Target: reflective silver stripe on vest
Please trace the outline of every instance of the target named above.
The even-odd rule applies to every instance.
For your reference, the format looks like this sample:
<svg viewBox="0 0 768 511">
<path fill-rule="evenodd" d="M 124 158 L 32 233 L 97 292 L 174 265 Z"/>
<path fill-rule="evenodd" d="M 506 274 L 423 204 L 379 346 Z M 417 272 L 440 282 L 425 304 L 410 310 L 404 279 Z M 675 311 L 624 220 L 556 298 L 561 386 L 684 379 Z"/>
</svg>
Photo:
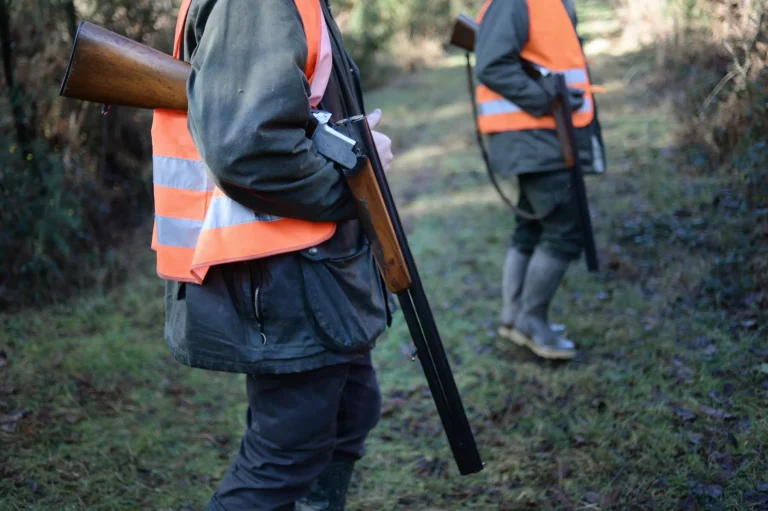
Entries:
<svg viewBox="0 0 768 511">
<path fill-rule="evenodd" d="M 206 230 L 221 228 L 253 222 L 270 222 L 280 220 L 280 217 L 263 214 L 258 214 L 233 200 L 225 196 L 219 196 L 213 198 L 209 206 L 204 223 L 202 228 Z"/>
<path fill-rule="evenodd" d="M 587 72 L 582 68 L 573 68 L 564 70 L 559 72 L 565 75 L 566 83 L 573 84 L 584 83 L 588 81 Z M 538 72 L 545 76 L 553 74 L 553 71 L 543 66 L 538 65 L 534 63 L 531 63 L 534 68 L 538 70 Z"/>
<path fill-rule="evenodd" d="M 491 101 L 485 102 L 478 105 L 478 113 L 481 115 L 491 115 L 511 113 L 516 113 L 523 110 L 515 104 L 505 99 L 497 99 Z"/>
<path fill-rule="evenodd" d="M 562 73 L 565 75 L 566 83 L 571 84 L 576 84 L 585 83 L 588 81 L 586 71 L 583 69 L 577 68 L 566 70 Z"/>
<path fill-rule="evenodd" d="M 204 163 L 200 161 L 163 156 L 153 155 L 153 183 L 156 185 L 187 190 L 202 191 L 213 191 L 215 185 L 208 175 Z"/>
<path fill-rule="evenodd" d="M 502 98 L 480 103 L 478 106 L 478 115 L 491 115 L 517 113 L 523 111 L 520 107 L 514 103 Z M 561 71 L 564 74 L 567 84 L 582 84 L 588 81 L 587 75 L 585 70 L 581 68 L 574 68 Z M 591 110 L 592 104 L 590 99 L 586 99 L 583 105 L 578 111 L 578 113 L 585 113 Z M 550 74 L 549 70 L 542 68 L 540 69 L 546 74 Z"/>
<path fill-rule="evenodd" d="M 209 204 L 204 221 L 155 215 L 158 245 L 195 249 L 202 230 L 215 229 L 255 222 L 271 222 L 281 219 L 275 216 L 256 213 L 225 196 L 213 197 Z M 155 185 L 183 190 L 204 191 L 214 192 L 215 187 L 214 181 L 208 176 L 204 162 L 163 156 L 153 156 L 153 181 Z"/>
<path fill-rule="evenodd" d="M 157 240 L 160 245 L 170 246 L 182 248 L 195 248 L 198 240 L 199 234 L 203 224 L 203 221 L 159 216 L 155 214 Z"/>
<path fill-rule="evenodd" d="M 478 115 L 491 115 L 517 113 L 521 112 L 522 110 L 519 106 L 505 99 L 498 99 L 478 104 Z M 590 98 L 585 98 L 584 103 L 576 113 L 588 113 L 592 108 L 592 102 Z"/>
</svg>

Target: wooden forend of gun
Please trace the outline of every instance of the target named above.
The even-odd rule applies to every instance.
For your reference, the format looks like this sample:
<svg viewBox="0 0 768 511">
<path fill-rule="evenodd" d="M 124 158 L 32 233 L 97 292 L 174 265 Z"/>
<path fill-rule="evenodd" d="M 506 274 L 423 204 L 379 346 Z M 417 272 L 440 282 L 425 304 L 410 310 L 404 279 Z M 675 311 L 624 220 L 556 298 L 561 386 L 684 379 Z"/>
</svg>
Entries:
<svg viewBox="0 0 768 511">
<path fill-rule="evenodd" d="M 458 468 L 462 476 L 482 471 L 483 465 L 428 302 L 396 208 L 379 160 L 365 116 L 358 113 L 337 131 L 329 126 L 326 135 L 337 139 L 346 138 L 355 153 L 350 166 L 349 155 L 338 154 L 338 144 L 328 144 L 326 157 L 346 161 L 345 178 L 357 202 L 358 216 L 371 245 L 377 264 L 389 290 L 397 295 Z M 87 22 L 80 25 L 73 50 L 60 93 L 64 97 L 99 103 L 153 109 L 188 110 L 186 85 L 190 70 L 189 65 L 168 55 Z M 351 96 L 350 85 L 346 84 L 344 95 Z"/>
</svg>

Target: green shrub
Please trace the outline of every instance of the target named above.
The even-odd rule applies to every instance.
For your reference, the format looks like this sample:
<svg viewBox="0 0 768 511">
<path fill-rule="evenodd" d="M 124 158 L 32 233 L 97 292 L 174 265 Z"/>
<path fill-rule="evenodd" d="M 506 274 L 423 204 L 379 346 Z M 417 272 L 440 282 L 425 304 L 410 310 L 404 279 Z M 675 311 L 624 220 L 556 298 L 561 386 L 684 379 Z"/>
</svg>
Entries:
<svg viewBox="0 0 768 511">
<path fill-rule="evenodd" d="M 124 261 L 114 260 L 112 250 L 134 226 L 145 222 L 151 212 L 149 112 L 112 108 L 110 116 L 101 116 L 101 106 L 60 98 L 58 93 L 79 18 L 85 18 L 120 33 L 162 49 L 170 49 L 176 10 L 170 1 L 154 0 L 42 0 L 27 2 L 0 0 L 0 20 L 6 28 L 0 31 L 0 43 L 3 48 L 3 94 L 0 98 L 0 133 L 0 210 L 2 214 L 2 231 L 0 235 L 0 308 L 22 305 L 63 296 L 84 285 L 105 280 L 105 270 L 119 270 Z"/>
</svg>

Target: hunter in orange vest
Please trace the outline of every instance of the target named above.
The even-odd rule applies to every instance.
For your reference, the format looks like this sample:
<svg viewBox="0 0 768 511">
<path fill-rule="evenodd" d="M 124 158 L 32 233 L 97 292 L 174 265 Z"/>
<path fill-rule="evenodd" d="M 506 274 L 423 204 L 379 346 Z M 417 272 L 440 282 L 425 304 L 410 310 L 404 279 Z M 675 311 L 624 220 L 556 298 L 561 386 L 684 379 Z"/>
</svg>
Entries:
<svg viewBox="0 0 768 511">
<path fill-rule="evenodd" d="M 187 128 L 188 118 L 187 113 L 170 111 L 156 111 L 152 130 L 155 221 L 152 246 L 157 253 L 157 272 L 162 278 L 201 284 L 209 268 L 217 264 L 249 260 L 303 249 L 320 244 L 332 236 L 336 227 L 334 223 L 282 218 L 253 211 L 231 199 L 220 190 L 209 175 Z M 308 42 L 308 53 L 303 72 L 312 87 L 320 54 L 321 29 L 323 21 L 318 2 L 314 0 L 300 0 L 296 2 Z M 186 16 L 178 16 L 173 56 L 181 58 L 182 37 Z M 182 12 L 188 12 L 192 0 L 185 0 L 181 8 Z"/>
<path fill-rule="evenodd" d="M 503 299 L 499 334 L 545 358 L 570 359 L 576 355 L 575 344 L 564 337 L 549 324 L 548 313 L 551 301 L 571 262 L 579 257 L 584 247 L 576 197 L 571 186 L 571 171 L 566 169 L 552 114 L 552 102 L 555 95 L 553 73 L 564 73 L 569 90 L 581 166 L 587 173 L 604 171 L 603 146 L 588 66 L 576 30 L 576 15 L 572 0 L 488 0 L 480 12 L 476 46 L 478 86 L 477 91 L 478 124 L 481 132 L 488 136 L 490 164 L 498 174 L 517 176 L 519 185 L 519 209 L 529 214 L 516 216 L 516 227 L 504 266 L 502 291 Z"/>
<path fill-rule="evenodd" d="M 359 73 L 346 52 L 325 0 L 246 1 L 242 0 L 183 0 L 176 28 L 174 55 L 192 64 L 187 87 L 189 112 L 156 111 L 153 126 L 155 221 L 152 244 L 157 256 L 157 272 L 166 282 L 166 340 L 175 359 L 192 367 L 245 374 L 248 400 L 247 427 L 238 454 L 206 509 L 210 511 L 301 509 L 342 509 L 354 462 L 364 455 L 364 441 L 379 418 L 380 394 L 369 354 L 377 337 L 385 330 L 392 315 L 389 298 L 355 214 L 354 201 L 336 165 L 318 153 L 305 131 L 315 110 L 330 112 L 332 121 L 343 119 L 348 107 L 338 85 L 343 72 L 359 85 Z M 385 169 L 392 158 L 388 137 L 374 131 L 374 139 Z M 373 128 L 382 114 L 377 110 L 367 117 Z"/>
</svg>

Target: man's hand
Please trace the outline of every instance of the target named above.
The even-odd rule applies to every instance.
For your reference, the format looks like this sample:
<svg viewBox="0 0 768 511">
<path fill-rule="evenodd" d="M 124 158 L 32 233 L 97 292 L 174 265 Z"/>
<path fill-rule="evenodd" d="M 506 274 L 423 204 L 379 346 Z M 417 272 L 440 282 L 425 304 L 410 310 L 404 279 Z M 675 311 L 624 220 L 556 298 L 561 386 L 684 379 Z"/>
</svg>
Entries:
<svg viewBox="0 0 768 511">
<path fill-rule="evenodd" d="M 572 88 L 568 88 L 569 94 L 569 102 L 571 106 L 572 112 L 578 111 L 584 104 L 584 91 L 580 89 Z"/>
<path fill-rule="evenodd" d="M 372 134 L 373 140 L 377 150 L 381 164 L 385 173 L 389 170 L 391 162 L 394 158 L 391 147 L 391 139 L 385 135 L 373 129 L 381 122 L 382 112 L 380 109 L 376 109 L 368 115 L 367 120 Z"/>
<path fill-rule="evenodd" d="M 577 111 L 584 105 L 584 90 L 575 88 L 568 87 L 569 95 L 569 102 L 573 113 Z M 554 74 L 539 77 L 536 81 L 539 85 L 552 100 L 554 100 L 556 93 Z"/>
</svg>

